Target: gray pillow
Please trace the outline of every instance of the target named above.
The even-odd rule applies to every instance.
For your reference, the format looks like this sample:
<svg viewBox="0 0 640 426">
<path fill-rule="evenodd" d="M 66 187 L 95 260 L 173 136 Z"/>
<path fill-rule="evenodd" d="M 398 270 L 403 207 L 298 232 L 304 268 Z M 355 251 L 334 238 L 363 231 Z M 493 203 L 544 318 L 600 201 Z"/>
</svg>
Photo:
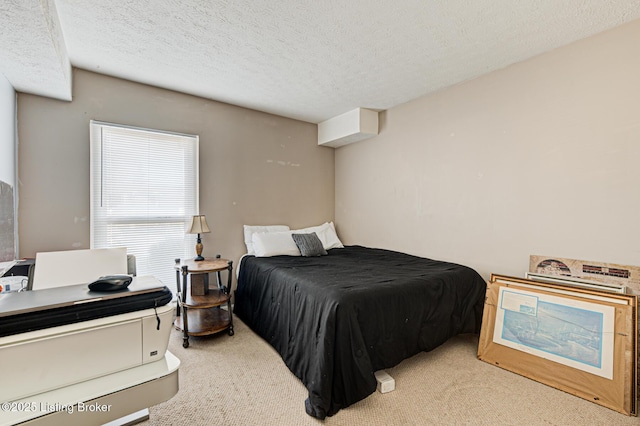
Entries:
<svg viewBox="0 0 640 426">
<path fill-rule="evenodd" d="M 324 248 L 321 241 L 315 232 L 304 234 L 297 234 L 293 233 L 292 237 L 302 256 L 308 257 L 315 256 L 327 255 L 328 254 Z"/>
</svg>

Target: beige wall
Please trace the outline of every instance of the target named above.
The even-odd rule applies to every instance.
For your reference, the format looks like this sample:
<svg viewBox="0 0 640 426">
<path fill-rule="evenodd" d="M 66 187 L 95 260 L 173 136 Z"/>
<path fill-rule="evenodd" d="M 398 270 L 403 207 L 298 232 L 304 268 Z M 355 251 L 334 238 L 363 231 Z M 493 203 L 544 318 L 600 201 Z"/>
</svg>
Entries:
<svg viewBox="0 0 640 426">
<path fill-rule="evenodd" d="M 336 150 L 336 223 L 343 242 L 395 249 L 437 259 L 448 260 L 473 266 L 487 279 L 491 272 L 521 276 L 527 270 L 530 253 L 626 264 L 640 265 L 640 42 L 640 20 L 608 32 L 381 113 L 381 133 L 377 137 Z"/>
<path fill-rule="evenodd" d="M 334 219 L 334 149 L 317 146 L 317 133 L 315 125 L 118 79 L 75 69 L 74 74 L 73 102 L 66 102 L 20 93 L 18 97 L 19 164 L 19 226 L 20 256 L 29 257 L 40 251 L 65 250 L 89 248 L 89 123 L 91 119 L 156 129 L 200 135 L 200 211 L 206 216 L 213 233 L 203 235 L 204 255 L 212 256 L 218 253 L 235 261 L 245 252 L 242 225 L 283 223 L 295 227 L 311 226 Z"/>
</svg>

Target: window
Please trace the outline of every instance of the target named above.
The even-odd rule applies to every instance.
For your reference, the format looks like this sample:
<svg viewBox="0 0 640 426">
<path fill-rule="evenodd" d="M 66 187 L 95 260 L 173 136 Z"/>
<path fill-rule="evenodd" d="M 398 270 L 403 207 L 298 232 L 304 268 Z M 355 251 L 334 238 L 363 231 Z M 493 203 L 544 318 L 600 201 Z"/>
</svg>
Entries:
<svg viewBox="0 0 640 426">
<path fill-rule="evenodd" d="M 192 256 L 196 237 L 185 233 L 192 216 L 198 213 L 198 136 L 171 133 L 91 121 L 91 248 L 127 247 L 128 254 L 136 255 L 137 275 L 153 275 L 175 291 L 174 259 Z"/>
</svg>

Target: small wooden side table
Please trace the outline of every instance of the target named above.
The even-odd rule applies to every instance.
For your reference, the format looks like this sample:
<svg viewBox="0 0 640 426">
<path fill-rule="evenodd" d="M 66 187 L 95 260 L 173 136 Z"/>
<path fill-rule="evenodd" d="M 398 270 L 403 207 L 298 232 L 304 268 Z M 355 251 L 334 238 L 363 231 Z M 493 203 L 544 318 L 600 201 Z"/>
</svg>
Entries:
<svg viewBox="0 0 640 426">
<path fill-rule="evenodd" d="M 216 258 L 200 261 L 176 259 L 175 268 L 178 293 L 177 302 L 177 314 L 174 324 L 177 329 L 183 331 L 183 347 L 187 348 L 189 344 L 189 336 L 205 336 L 227 330 L 230 336 L 234 335 L 231 301 L 232 269 L 232 261 L 226 259 Z M 208 276 L 211 272 L 216 274 L 217 288 L 212 290 L 208 286 Z M 227 285 L 223 285 L 221 275 L 223 270 L 227 270 Z M 204 284 L 204 289 L 198 289 L 194 292 L 193 283 Z M 188 281 L 191 281 L 191 287 L 188 292 Z"/>
</svg>

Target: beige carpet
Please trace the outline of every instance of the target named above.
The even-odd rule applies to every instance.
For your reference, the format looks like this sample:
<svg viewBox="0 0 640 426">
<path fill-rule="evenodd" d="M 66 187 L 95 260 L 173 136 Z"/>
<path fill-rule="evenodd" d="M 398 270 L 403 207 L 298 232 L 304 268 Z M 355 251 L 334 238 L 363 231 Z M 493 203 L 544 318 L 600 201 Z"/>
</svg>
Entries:
<svg viewBox="0 0 640 426">
<path fill-rule="evenodd" d="M 223 334 L 206 338 L 190 338 L 190 348 L 184 350 L 180 333 L 173 329 L 168 349 L 182 361 L 179 372 L 180 390 L 171 400 L 150 408 L 150 419 L 142 425 L 437 425 L 640 425 L 640 418 L 629 417 L 483 362 L 476 358 L 478 336 L 468 335 L 456 337 L 432 352 L 419 354 L 386 371 L 396 380 L 396 390 L 385 394 L 377 392 L 321 422 L 305 414 L 304 403 L 308 393 L 300 381 L 292 375 L 275 351 L 235 317 L 235 336 Z"/>
</svg>

